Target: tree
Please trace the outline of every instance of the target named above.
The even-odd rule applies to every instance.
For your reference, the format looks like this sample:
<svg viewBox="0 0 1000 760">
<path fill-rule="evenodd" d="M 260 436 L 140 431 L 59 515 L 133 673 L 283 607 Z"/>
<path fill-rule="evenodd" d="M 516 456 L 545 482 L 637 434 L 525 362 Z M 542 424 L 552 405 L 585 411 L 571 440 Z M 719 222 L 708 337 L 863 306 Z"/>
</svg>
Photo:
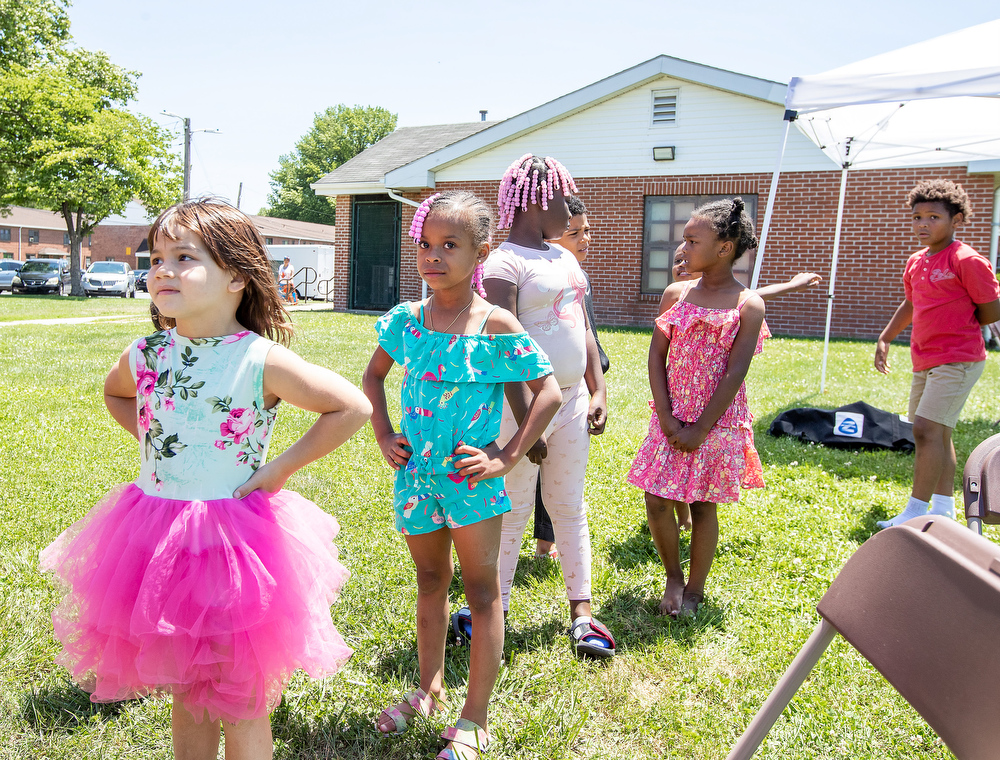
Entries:
<svg viewBox="0 0 1000 760">
<path fill-rule="evenodd" d="M 0 209 L 15 204 L 50 210 L 63 215 L 69 236 L 73 295 L 83 295 L 80 267 L 80 250 L 83 239 L 107 216 L 124 213 L 127 203 L 137 198 L 149 212 L 158 211 L 178 199 L 181 180 L 178 159 L 171 151 L 172 135 L 150 119 L 130 113 L 122 108 L 135 97 L 137 74 L 113 65 L 105 54 L 59 47 L 24 63 L 12 60 L 0 75 Z M 24 38 L 62 41 L 66 38 L 41 36 L 29 31 Z M 60 3 L 41 1 L 35 4 L 59 9 Z"/>
<path fill-rule="evenodd" d="M 52 60 L 70 39 L 70 22 L 67 12 L 68 0 L 0 0 L 0 70 L 5 70 L 12 64 L 28 66 L 47 60 Z"/>
<path fill-rule="evenodd" d="M 278 169 L 271 173 L 271 192 L 268 198 L 269 207 L 261 210 L 261 215 L 327 224 L 333 224 L 335 220 L 335 205 L 332 198 L 316 195 L 309 185 L 395 130 L 397 116 L 380 107 L 346 106 L 341 104 L 315 115 L 312 129 L 296 143 L 294 152 L 280 157 Z"/>
</svg>

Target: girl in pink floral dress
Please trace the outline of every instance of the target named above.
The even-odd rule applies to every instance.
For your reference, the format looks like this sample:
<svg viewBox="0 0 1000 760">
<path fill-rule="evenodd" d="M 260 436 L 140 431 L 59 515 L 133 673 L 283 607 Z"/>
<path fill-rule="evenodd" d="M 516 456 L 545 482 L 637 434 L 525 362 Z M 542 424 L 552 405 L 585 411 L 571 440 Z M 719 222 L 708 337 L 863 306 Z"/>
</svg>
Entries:
<svg viewBox="0 0 1000 760">
<path fill-rule="evenodd" d="M 114 419 L 139 441 L 140 468 L 136 481 L 116 488 L 42 552 L 41 569 L 54 572 L 67 595 L 53 614 L 56 635 L 65 649 L 59 659 L 97 703 L 155 694 L 171 694 L 173 743 L 177 757 L 216 758 L 223 727 L 227 759 L 272 757 L 269 712 L 279 704 L 283 687 L 297 668 L 317 678 L 335 672 L 352 654 L 332 623 L 329 606 L 349 574 L 336 558 L 337 520 L 308 500 L 281 487 L 296 470 L 335 449 L 363 425 L 372 407 L 358 389 L 332 371 L 309 364 L 284 347 L 291 333 L 263 243 L 250 218 L 221 201 L 185 201 L 160 215 L 148 235 L 152 266 L 148 278 L 156 332 L 131 344 L 112 368 L 104 384 L 105 403 Z M 280 401 L 320 414 L 314 424 L 295 444 L 267 463 L 267 450 Z"/>
<path fill-rule="evenodd" d="M 684 229 L 684 241 L 678 250 L 688 270 L 703 273 L 698 283 L 675 282 L 664 291 L 649 353 L 649 373 L 653 412 L 649 430 L 628 474 L 628 481 L 645 491 L 648 526 L 667 575 L 660 607 L 661 614 L 693 614 L 703 599 L 705 585 L 718 540 L 717 504 L 738 501 L 740 488 L 763 487 L 761 463 L 755 449 L 744 381 L 753 356 L 760 352 L 763 339 L 769 336 L 764 320 L 764 305 L 761 297 L 743 286 L 732 273 L 733 264 L 746 250 L 757 247 L 753 224 L 741 198 L 710 203 L 696 210 Z M 689 575 L 686 582 L 681 564 L 676 506 L 685 502 L 690 504 L 692 523 Z"/>
</svg>

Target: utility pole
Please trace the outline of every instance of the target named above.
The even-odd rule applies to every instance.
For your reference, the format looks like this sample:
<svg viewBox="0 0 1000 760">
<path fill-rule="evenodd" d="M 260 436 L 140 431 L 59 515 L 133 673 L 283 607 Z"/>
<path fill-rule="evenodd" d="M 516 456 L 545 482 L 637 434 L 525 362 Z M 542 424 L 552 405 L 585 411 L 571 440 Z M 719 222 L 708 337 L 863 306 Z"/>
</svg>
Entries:
<svg viewBox="0 0 1000 760">
<path fill-rule="evenodd" d="M 219 134 L 221 130 L 215 129 L 205 129 L 191 130 L 191 119 L 163 110 L 163 114 L 182 120 L 184 125 L 184 160 L 183 183 L 183 200 L 187 201 L 190 197 L 190 185 L 191 163 L 190 155 L 191 147 L 191 137 L 194 132 L 202 132 Z"/>
</svg>

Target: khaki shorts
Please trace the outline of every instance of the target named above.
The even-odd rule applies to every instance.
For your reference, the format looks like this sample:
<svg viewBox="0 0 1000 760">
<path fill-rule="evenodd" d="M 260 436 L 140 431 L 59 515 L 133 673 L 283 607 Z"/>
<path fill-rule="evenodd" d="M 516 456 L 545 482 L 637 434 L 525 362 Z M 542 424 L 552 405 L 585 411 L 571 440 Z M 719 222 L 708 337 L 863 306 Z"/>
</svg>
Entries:
<svg viewBox="0 0 1000 760">
<path fill-rule="evenodd" d="M 914 371 L 912 381 L 908 415 L 911 422 L 918 416 L 951 428 L 955 427 L 963 407 L 973 387 L 980 377 L 984 369 L 985 361 L 976 362 L 943 364 L 928 370 Z"/>
</svg>

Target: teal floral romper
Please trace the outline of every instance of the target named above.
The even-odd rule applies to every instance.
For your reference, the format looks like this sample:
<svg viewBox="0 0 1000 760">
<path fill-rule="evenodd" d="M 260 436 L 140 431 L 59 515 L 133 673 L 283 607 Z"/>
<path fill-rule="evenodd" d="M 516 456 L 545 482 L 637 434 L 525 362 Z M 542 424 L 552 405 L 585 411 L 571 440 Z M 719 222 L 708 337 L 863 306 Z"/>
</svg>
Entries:
<svg viewBox="0 0 1000 760">
<path fill-rule="evenodd" d="M 434 332 L 424 327 L 422 306 L 419 320 L 413 315 L 413 305 L 404 302 L 381 317 L 376 324 L 379 345 L 405 370 L 401 394 L 402 418 L 400 428 L 413 450 L 406 466 L 397 471 L 395 485 L 396 528 L 406 535 L 428 533 L 444 527 L 455 528 L 479 522 L 511 510 L 502 477 L 487 479 L 470 486 L 453 464 L 455 448 L 465 444 L 481 449 L 499 436 L 504 383 L 533 380 L 552 373 L 548 358 L 527 334 L 483 334 L 488 315 L 477 334 L 461 335 Z"/>
</svg>

